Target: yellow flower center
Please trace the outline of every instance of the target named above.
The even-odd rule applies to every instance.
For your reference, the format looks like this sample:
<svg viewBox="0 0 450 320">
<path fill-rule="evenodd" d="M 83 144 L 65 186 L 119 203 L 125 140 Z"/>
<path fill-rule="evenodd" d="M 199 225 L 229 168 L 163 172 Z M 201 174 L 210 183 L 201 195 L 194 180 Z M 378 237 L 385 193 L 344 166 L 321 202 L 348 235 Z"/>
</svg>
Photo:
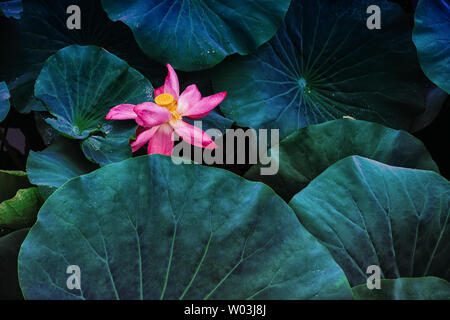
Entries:
<svg viewBox="0 0 450 320">
<path fill-rule="evenodd" d="M 175 110 L 177 106 L 177 102 L 174 98 L 173 95 L 166 93 L 165 93 L 158 95 L 155 99 L 155 103 L 162 107 L 166 108 L 170 111 L 171 111 Z"/>
<path fill-rule="evenodd" d="M 164 93 L 159 95 L 155 98 L 155 103 L 158 105 L 167 109 L 171 112 L 172 116 L 171 122 L 172 121 L 177 121 L 181 119 L 182 118 L 176 110 L 177 108 L 177 102 L 174 98 L 172 94 Z"/>
</svg>

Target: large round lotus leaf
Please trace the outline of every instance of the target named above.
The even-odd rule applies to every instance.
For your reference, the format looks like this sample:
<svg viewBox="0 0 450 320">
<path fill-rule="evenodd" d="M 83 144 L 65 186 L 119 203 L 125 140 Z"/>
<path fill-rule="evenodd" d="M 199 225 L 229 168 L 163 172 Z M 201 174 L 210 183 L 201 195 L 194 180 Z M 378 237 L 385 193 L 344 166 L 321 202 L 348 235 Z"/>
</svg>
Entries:
<svg viewBox="0 0 450 320">
<path fill-rule="evenodd" d="M 174 165 L 169 157 L 154 155 L 131 159 L 104 167 L 90 174 L 73 179 L 61 187 L 49 198 L 40 211 L 38 221 L 23 244 L 19 257 L 19 277 L 24 296 L 29 299 L 307 299 L 351 298 L 351 291 L 345 276 L 326 249 L 303 228 L 290 208 L 265 185 L 248 181 L 225 170 L 194 165 Z M 80 266 L 81 289 L 69 290 L 66 284 L 69 275 L 65 272 L 70 265 Z"/>
<path fill-rule="evenodd" d="M 104 125 L 113 123 L 105 120 L 105 116 L 112 107 L 123 103 L 136 104 L 153 99 L 153 89 L 149 81 L 124 61 L 98 47 L 92 46 L 83 47 L 74 45 L 60 50 L 47 60 L 36 82 L 35 89 L 35 96 L 42 100 L 50 112 L 56 119 L 47 119 L 48 123 L 62 134 L 75 139 L 85 139 L 94 133 L 100 132 L 105 133 Z"/>
<path fill-rule="evenodd" d="M 422 278 L 401 278 L 392 280 L 386 279 L 381 280 L 381 289 L 375 289 L 369 290 L 366 283 L 352 288 L 354 299 L 359 300 L 450 300 L 450 283 L 442 279 L 434 277 L 424 277 Z"/>
<path fill-rule="evenodd" d="M 250 56 L 230 58 L 218 67 L 213 83 L 216 91 L 228 90 L 228 97 L 220 106 L 227 117 L 236 121 L 238 125 L 259 128 L 279 128 L 282 138 L 305 126 L 343 117 L 347 115 L 358 119 L 378 122 L 398 129 L 409 129 L 414 116 L 425 109 L 425 79 L 417 60 L 417 53 L 411 39 L 411 30 L 407 16 L 399 5 L 383 0 L 293 0 L 283 25 L 274 38 Z M 369 30 L 366 24 L 370 15 L 365 12 L 370 5 L 378 5 L 381 10 L 382 26 L 381 30 Z"/>
<path fill-rule="evenodd" d="M 420 0 L 417 7 L 415 15 L 415 23 L 413 39 L 418 51 L 419 60 L 423 70 L 428 77 L 436 84 L 450 94 L 450 13 L 450 0 Z"/>
<path fill-rule="evenodd" d="M 17 300 L 23 298 L 19 285 L 17 272 L 18 268 L 17 260 L 20 247 L 29 229 L 24 229 L 22 230 L 16 231 L 0 238 L 0 300 L 12 299 Z"/>
<path fill-rule="evenodd" d="M 0 82 L 0 122 L 2 122 L 6 117 L 9 112 L 10 109 L 10 105 L 9 100 L 10 96 L 8 88 L 5 82 Z"/>
<path fill-rule="evenodd" d="M 327 168 L 336 162 L 348 156 L 357 155 L 395 166 L 428 170 L 439 172 L 438 168 L 428 152 L 422 142 L 406 132 L 388 128 L 378 124 L 364 121 L 344 119 L 340 119 L 300 129 L 286 138 L 278 145 L 272 148 L 270 157 L 272 162 L 278 161 L 279 172 L 274 175 L 261 175 L 261 168 L 266 166 L 254 165 L 246 174 L 246 178 L 263 182 L 273 188 L 284 200 L 288 201 Z"/>
<path fill-rule="evenodd" d="M 301 223 L 327 247 L 334 258 L 344 270 L 350 283 L 354 286 L 365 283 L 368 276 L 366 272 L 370 265 L 380 266 L 382 278 L 391 279 L 402 277 L 414 277 L 435 276 L 450 280 L 450 183 L 435 172 L 394 167 L 364 158 L 354 156 L 343 159 L 326 170 L 295 196 L 290 203 Z"/>
<path fill-rule="evenodd" d="M 156 0 L 126 0 L 122 1 L 102 0 L 103 7 L 113 21 L 120 20 L 127 24 L 132 30 L 139 45 L 148 56 L 163 63 L 170 62 L 174 68 L 189 71 L 204 69 L 214 66 L 227 56 L 235 53 L 248 54 L 259 46 L 272 38 L 283 20 L 290 4 L 291 0 L 229 0 L 225 1 L 209 0 L 166 1 Z"/>
</svg>

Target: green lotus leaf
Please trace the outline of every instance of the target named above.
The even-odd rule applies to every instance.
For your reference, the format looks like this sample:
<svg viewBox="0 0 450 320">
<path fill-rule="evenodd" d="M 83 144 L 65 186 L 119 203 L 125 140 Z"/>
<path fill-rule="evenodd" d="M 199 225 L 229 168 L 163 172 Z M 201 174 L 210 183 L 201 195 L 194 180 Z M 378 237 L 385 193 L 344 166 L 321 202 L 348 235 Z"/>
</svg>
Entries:
<svg viewBox="0 0 450 320">
<path fill-rule="evenodd" d="M 366 284 L 357 286 L 352 288 L 354 299 L 359 300 L 450 300 L 450 283 L 442 279 L 434 277 L 424 277 L 420 278 L 411 278 L 385 279 L 381 280 L 381 289 L 375 289 L 369 290 Z"/>
<path fill-rule="evenodd" d="M 380 266 L 382 279 L 394 279 L 402 277 L 417 277 L 434 276 L 450 280 L 450 191 L 450 183 L 435 172 L 395 167 L 357 156 L 343 159 L 326 170 L 295 196 L 289 204 L 294 210 L 302 224 L 327 247 L 334 258 L 343 269 L 351 285 L 356 286 L 367 282 L 367 268 L 372 265 Z"/>
<path fill-rule="evenodd" d="M 220 106 L 226 117 L 235 120 L 238 125 L 258 129 L 279 128 L 281 139 L 303 127 L 348 116 L 361 120 L 373 121 L 395 128 L 409 130 L 415 116 L 425 110 L 425 90 L 429 84 L 419 66 L 416 51 L 411 39 L 411 30 L 407 16 L 399 5 L 385 0 L 293 0 L 283 25 L 272 40 L 259 48 L 254 54 L 243 57 L 235 56 L 228 59 L 214 73 L 213 86 L 216 91 L 228 91 L 227 99 Z M 372 5 L 380 6 L 382 16 L 382 26 L 380 30 L 370 30 L 367 26 L 367 8 Z"/>
<path fill-rule="evenodd" d="M 23 298 L 19 284 L 17 272 L 18 268 L 18 254 L 21 245 L 28 232 L 27 228 L 22 230 L 16 231 L 0 238 L 0 300 L 22 300 Z"/>
<path fill-rule="evenodd" d="M 42 204 L 42 199 L 37 189 L 32 187 L 28 179 L 26 172 L 18 171 L 10 171 L 0 170 L 0 236 L 11 231 L 31 226 L 36 219 L 37 212 Z"/>
<path fill-rule="evenodd" d="M 0 170 L 0 203 L 13 197 L 19 189 L 27 188 L 32 186 L 29 181 L 27 177 L 27 173 L 20 171 L 10 171 Z"/>
<path fill-rule="evenodd" d="M 261 175 L 262 165 L 255 165 L 246 173 L 245 177 L 251 180 L 261 181 L 273 188 L 285 201 L 289 201 L 294 195 L 304 188 L 315 178 L 326 169 L 336 162 L 348 156 L 357 155 L 395 166 L 427 170 L 440 171 L 421 141 L 404 131 L 391 129 L 378 124 L 359 120 L 341 119 L 300 129 L 283 140 L 271 150 L 271 162 L 278 162 L 279 171 L 274 175 Z"/>
<path fill-rule="evenodd" d="M 27 171 L 29 179 L 36 186 L 49 188 L 50 194 L 67 181 L 73 178 L 91 172 L 98 167 L 87 160 L 81 151 L 79 143 L 60 137 L 47 148 L 39 152 L 30 151 L 27 161 Z M 48 192 L 44 192 L 45 195 L 49 195 Z"/>
<path fill-rule="evenodd" d="M 291 0 L 234 0 L 222 1 L 206 0 L 202 1 L 190 0 L 185 1 L 129 0 L 120 1 L 109 0 L 102 0 L 103 7 L 113 21 L 122 21 L 131 28 L 137 41 L 144 52 L 150 57 L 163 63 L 171 63 L 175 69 L 190 71 L 210 68 L 220 62 L 227 56 L 235 53 L 248 54 L 262 44 L 271 39 L 281 24 L 290 4 Z"/>
<path fill-rule="evenodd" d="M 32 226 L 36 220 L 37 214 L 43 202 L 41 195 L 38 188 L 34 187 L 33 188 L 19 189 L 14 197 L 0 203 L 0 227 L 5 228 L 16 230 Z"/>
<path fill-rule="evenodd" d="M 419 0 L 415 14 L 415 24 L 413 36 L 413 40 L 417 48 L 420 63 L 424 72 L 427 76 L 433 82 L 448 93 L 450 93 L 450 18 L 450 0 Z"/>
<path fill-rule="evenodd" d="M 127 144 L 131 135 L 129 131 L 135 127 L 134 121 L 130 121 L 127 130 L 123 130 L 124 125 L 116 121 L 105 121 L 105 116 L 111 108 L 117 105 L 126 103 L 135 104 L 153 100 L 153 88 L 148 80 L 122 60 L 100 48 L 92 46 L 82 47 L 75 45 L 60 50 L 47 61 L 40 74 L 35 87 L 35 95 L 44 102 L 49 111 L 55 118 L 45 119 L 51 126 L 65 136 L 76 139 L 88 140 L 87 144 L 92 142 L 93 136 L 102 135 L 104 139 L 96 140 L 100 146 L 96 157 L 93 151 L 84 144 L 83 149 L 89 158 L 103 164 L 104 162 L 102 153 L 115 153 L 114 158 L 122 160 L 131 156 L 130 148 Z"/>
<path fill-rule="evenodd" d="M 343 272 L 332 259 L 327 250 L 303 228 L 290 208 L 266 186 L 261 183 L 250 182 L 225 170 L 197 165 L 174 165 L 169 157 L 154 155 L 138 157 L 106 166 L 92 173 L 71 180 L 58 189 L 45 203 L 19 254 L 19 279 L 24 296 L 29 299 L 306 299 L 322 299 L 351 298 L 351 291 Z M 81 274 L 80 289 L 68 290 L 66 269 L 72 265 L 79 266 Z"/>
<path fill-rule="evenodd" d="M 10 105 L 9 100 L 10 96 L 8 88 L 5 82 L 0 82 L 0 122 L 1 122 L 5 119 L 8 114 L 10 109 Z"/>
</svg>

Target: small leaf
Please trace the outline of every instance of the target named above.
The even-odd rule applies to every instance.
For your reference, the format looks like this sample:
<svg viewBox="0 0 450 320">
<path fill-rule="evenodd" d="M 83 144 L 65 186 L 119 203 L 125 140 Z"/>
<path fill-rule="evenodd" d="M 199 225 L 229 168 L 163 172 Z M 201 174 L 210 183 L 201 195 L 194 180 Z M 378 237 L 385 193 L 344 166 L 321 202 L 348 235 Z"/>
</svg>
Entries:
<svg viewBox="0 0 450 320">
<path fill-rule="evenodd" d="M 36 220 L 37 214 L 43 202 L 38 188 L 34 187 L 35 188 L 22 189 L 18 190 L 16 195 L 12 198 L 4 201 L 0 204 L 0 226 L 15 230 L 32 226 Z"/>
</svg>

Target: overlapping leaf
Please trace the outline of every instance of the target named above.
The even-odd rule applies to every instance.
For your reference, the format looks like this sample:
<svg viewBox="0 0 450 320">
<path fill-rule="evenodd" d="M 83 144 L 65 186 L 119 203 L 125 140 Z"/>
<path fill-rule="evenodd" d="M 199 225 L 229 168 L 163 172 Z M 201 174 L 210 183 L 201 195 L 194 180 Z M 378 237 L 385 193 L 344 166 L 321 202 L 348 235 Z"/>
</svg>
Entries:
<svg viewBox="0 0 450 320">
<path fill-rule="evenodd" d="M 13 198 L 4 201 L 0 203 L 0 228 L 5 228 L 15 230 L 30 227 L 33 225 L 36 220 L 37 214 L 43 202 L 43 200 L 38 188 L 32 187 L 33 188 L 19 189 Z"/>
<path fill-rule="evenodd" d="M 38 152 L 30 151 L 27 163 L 27 171 L 30 181 L 35 185 L 50 189 L 45 194 L 53 192 L 64 183 L 72 178 L 88 173 L 96 169 L 96 166 L 85 158 L 80 149 L 79 143 L 71 141 L 67 139 L 59 138 L 44 151 Z"/>
<path fill-rule="evenodd" d="M 295 196 L 289 204 L 293 208 L 302 224 L 327 247 L 334 258 L 344 270 L 351 285 L 355 286 L 366 282 L 366 271 L 369 266 L 376 265 L 381 268 L 382 278 L 389 279 L 404 277 L 417 277 L 434 276 L 450 280 L 450 191 L 450 183 L 434 172 L 394 167 L 364 158 L 354 156 L 343 159 L 329 168 Z"/>
<path fill-rule="evenodd" d="M 252 180 L 262 181 L 274 189 L 281 197 L 287 201 L 326 169 L 336 162 L 348 156 L 357 155 L 395 166 L 428 170 L 440 172 L 437 166 L 421 141 L 404 131 L 391 129 L 378 124 L 359 120 L 341 119 L 300 129 L 283 140 L 271 150 L 272 154 L 270 158 L 271 162 L 277 163 L 279 170 L 276 175 L 261 175 L 261 165 L 255 165 L 247 172 L 245 177 Z"/>
<path fill-rule="evenodd" d="M 25 172 L 19 171 L 8 171 L 0 170 L 0 235 L 5 230 L 15 230 L 31 226 L 35 222 L 38 210 L 42 204 L 42 199 L 38 190 L 31 185 Z"/>
</svg>

